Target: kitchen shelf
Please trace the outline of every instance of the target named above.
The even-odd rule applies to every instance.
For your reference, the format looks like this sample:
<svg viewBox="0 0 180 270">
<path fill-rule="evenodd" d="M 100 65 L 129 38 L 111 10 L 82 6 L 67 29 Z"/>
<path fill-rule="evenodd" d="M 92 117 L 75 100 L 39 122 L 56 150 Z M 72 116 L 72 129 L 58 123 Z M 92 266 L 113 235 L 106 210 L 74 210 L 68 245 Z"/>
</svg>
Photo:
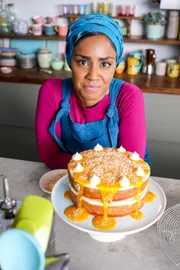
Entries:
<svg viewBox="0 0 180 270">
<path fill-rule="evenodd" d="M 132 36 L 128 37 L 124 36 L 124 42 L 127 43 L 137 43 L 150 44 L 154 44 L 159 45 L 157 44 L 170 45 L 180 45 L 180 40 L 167 39 L 165 38 L 158 40 L 154 40 L 148 39 L 144 36 Z M 64 41 L 65 39 L 65 37 L 60 37 L 59 35 L 49 36 L 43 35 L 39 36 L 35 36 L 31 34 L 22 35 L 10 34 L 0 34 L 0 40 L 1 38 L 18 39 L 22 39 L 41 40 L 57 40 Z"/>
<path fill-rule="evenodd" d="M 124 37 L 124 42 L 129 43 L 141 43 L 145 44 L 166 45 L 180 45 L 180 40 L 170 39 L 165 38 L 156 40 L 148 39 L 144 36 L 132 36 L 128 37 Z"/>
<path fill-rule="evenodd" d="M 148 75 L 141 73 L 135 76 L 129 75 L 125 72 L 119 75 L 116 73 L 114 77 L 136 85 L 145 93 L 152 93 L 167 94 L 180 95 L 180 79 L 178 78 L 172 79 L 166 76 Z M 0 82 L 18 83 L 37 84 L 41 84 L 50 78 L 66 78 L 71 77 L 71 73 L 63 70 L 57 71 L 52 71 L 52 74 L 48 74 L 40 71 L 39 68 L 27 69 L 13 68 L 12 73 L 8 74 L 4 74 L 0 73 Z"/>
<path fill-rule="evenodd" d="M 21 35 L 11 34 L 0 34 L 0 39 L 2 38 L 17 39 L 24 39 L 39 40 L 65 40 L 65 38 L 63 37 L 58 36 L 60 35 L 48 36 L 44 35 L 36 36 L 32 34 Z"/>
</svg>

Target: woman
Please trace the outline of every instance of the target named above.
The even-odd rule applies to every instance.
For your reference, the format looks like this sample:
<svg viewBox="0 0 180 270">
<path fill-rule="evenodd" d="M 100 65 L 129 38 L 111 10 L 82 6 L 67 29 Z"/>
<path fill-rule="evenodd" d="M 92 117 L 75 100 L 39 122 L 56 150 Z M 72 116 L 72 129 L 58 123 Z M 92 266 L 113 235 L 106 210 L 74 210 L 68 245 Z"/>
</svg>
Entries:
<svg viewBox="0 0 180 270">
<path fill-rule="evenodd" d="M 108 16 L 101 14 L 90 14 L 79 18 L 69 28 L 66 40 L 66 59 L 72 71 L 72 78 L 64 79 L 50 79 L 43 84 L 40 89 L 37 107 L 36 120 L 36 135 L 38 151 L 43 162 L 51 169 L 62 168 L 67 168 L 67 165 L 73 154 L 93 147 L 98 143 L 104 147 L 118 147 L 122 145 L 125 149 L 133 152 L 136 151 L 143 160 L 146 154 L 146 128 L 143 96 L 141 90 L 134 85 L 113 78 L 116 67 L 119 65 L 123 50 L 123 40 L 121 30 L 118 23 Z"/>
</svg>

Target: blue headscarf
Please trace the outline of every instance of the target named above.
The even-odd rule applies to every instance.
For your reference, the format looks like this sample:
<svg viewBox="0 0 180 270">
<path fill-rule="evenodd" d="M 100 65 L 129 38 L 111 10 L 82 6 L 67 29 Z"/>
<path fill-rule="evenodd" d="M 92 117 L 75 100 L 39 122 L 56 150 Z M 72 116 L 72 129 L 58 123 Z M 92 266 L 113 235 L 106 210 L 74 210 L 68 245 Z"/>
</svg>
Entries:
<svg viewBox="0 0 180 270">
<path fill-rule="evenodd" d="M 96 14 L 91 14 L 85 15 L 76 20 L 73 24 L 70 25 L 68 31 L 66 39 L 66 57 L 68 65 L 70 66 L 72 56 L 74 49 L 75 46 L 79 39 L 81 38 L 88 33 L 96 32 L 105 34 L 112 42 L 114 44 L 116 51 L 116 67 L 119 65 L 121 58 L 123 50 L 123 38 L 122 34 L 121 29 L 118 22 L 106 15 L 105 14 L 95 13 Z"/>
</svg>

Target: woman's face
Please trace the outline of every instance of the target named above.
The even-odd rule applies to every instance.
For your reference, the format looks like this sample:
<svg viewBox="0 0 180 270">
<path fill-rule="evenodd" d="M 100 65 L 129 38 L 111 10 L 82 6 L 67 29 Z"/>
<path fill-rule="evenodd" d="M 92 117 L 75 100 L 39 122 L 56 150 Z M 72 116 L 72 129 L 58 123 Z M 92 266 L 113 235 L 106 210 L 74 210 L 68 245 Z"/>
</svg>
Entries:
<svg viewBox="0 0 180 270">
<path fill-rule="evenodd" d="M 116 67 L 116 53 L 115 49 L 109 39 L 104 35 L 98 35 L 85 38 L 78 42 L 79 43 L 75 46 L 71 61 L 72 76 L 74 89 L 77 95 L 85 107 L 91 107 L 97 104 L 103 97 L 109 93 L 109 86 L 114 75 Z"/>
</svg>

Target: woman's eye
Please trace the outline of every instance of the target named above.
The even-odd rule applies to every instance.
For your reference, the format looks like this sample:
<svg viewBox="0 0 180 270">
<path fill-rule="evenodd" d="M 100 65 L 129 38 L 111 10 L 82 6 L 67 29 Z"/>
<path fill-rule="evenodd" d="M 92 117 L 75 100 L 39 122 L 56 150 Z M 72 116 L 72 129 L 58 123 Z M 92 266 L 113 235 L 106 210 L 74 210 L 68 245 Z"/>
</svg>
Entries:
<svg viewBox="0 0 180 270">
<path fill-rule="evenodd" d="M 82 66 L 87 66 L 88 65 L 87 61 L 83 60 L 79 60 L 78 63 Z"/>
<path fill-rule="evenodd" d="M 107 62 L 103 62 L 103 64 L 102 62 L 100 66 L 103 67 L 107 67 L 111 66 L 111 64 Z"/>
</svg>

